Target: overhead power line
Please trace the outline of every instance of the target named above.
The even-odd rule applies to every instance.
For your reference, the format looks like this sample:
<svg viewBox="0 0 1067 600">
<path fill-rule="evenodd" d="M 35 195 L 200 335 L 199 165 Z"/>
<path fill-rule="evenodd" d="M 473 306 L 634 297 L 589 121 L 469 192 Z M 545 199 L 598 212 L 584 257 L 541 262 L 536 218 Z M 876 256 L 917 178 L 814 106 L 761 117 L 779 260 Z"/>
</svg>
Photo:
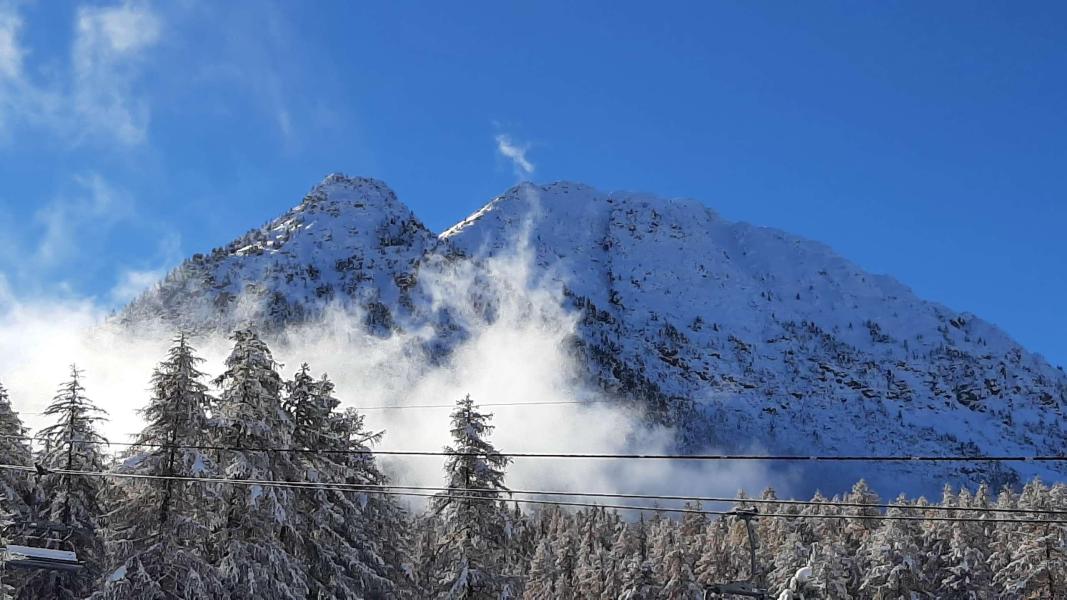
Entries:
<svg viewBox="0 0 1067 600">
<path fill-rule="evenodd" d="M 545 401 L 480 403 L 476 407 L 498 407 L 531 406 L 611 404 L 624 405 L 616 401 L 610 400 L 575 400 L 571 401 Z M 358 411 L 400 410 L 411 409 L 423 409 L 456 408 L 456 403 L 444 403 L 440 404 L 419 404 L 385 405 L 350 407 Z M 34 412 L 20 411 L 20 414 L 38 416 L 43 416 L 49 414 L 44 412 Z"/>
<path fill-rule="evenodd" d="M 506 494 L 570 497 L 606 498 L 664 501 L 682 501 L 686 502 L 772 505 L 837 508 L 895 509 L 937 512 L 963 512 L 986 513 L 1067 515 L 1067 509 L 1023 509 L 988 507 L 975 507 L 924 505 L 914 505 L 894 503 L 866 503 L 842 501 L 828 499 L 824 501 L 730 497 L 721 497 L 601 492 L 543 491 L 507 489 Z M 425 486 L 387 485 L 374 484 L 363 487 L 403 490 L 431 491 L 484 492 L 493 490 L 474 488 L 452 488 Z"/>
<path fill-rule="evenodd" d="M 154 475 L 114 472 L 100 472 L 69 470 L 50 470 L 51 474 L 111 478 L 124 478 L 148 480 L 177 481 L 192 483 L 271 487 L 353 493 L 477 501 L 502 502 L 547 506 L 595 508 L 720 516 L 733 514 L 733 511 L 632 505 L 608 504 L 552 500 L 502 498 L 498 494 L 507 494 L 508 490 L 480 490 L 472 488 L 439 488 L 443 493 L 431 493 L 427 491 L 396 491 L 400 490 L 421 489 L 403 486 L 374 486 L 333 482 L 307 482 Z M 865 520 L 963 522 L 1019 524 L 1067 524 L 1067 520 L 1024 518 L 1009 519 L 1001 518 L 957 517 L 915 515 L 863 514 L 834 513 L 822 514 L 760 513 L 762 517 L 793 519 L 852 519 Z M 0 469 L 36 472 L 36 467 L 0 464 Z M 903 505 L 893 506 L 901 510 L 911 510 L 917 507 Z M 1019 514 L 1040 513 L 1019 508 Z M 751 503 L 752 499 L 737 499 L 739 503 Z M 492 496 L 478 496 L 471 493 L 492 493 Z M 876 505 L 857 504 L 866 508 L 876 508 Z M 548 495 L 552 492 L 535 492 Z M 827 503 L 812 503 L 820 506 Z"/>
<path fill-rule="evenodd" d="M 130 442 L 108 442 L 100 440 L 73 440 L 73 443 L 164 449 L 178 449 L 317 454 L 416 456 L 448 457 L 453 456 L 500 456 L 512 458 L 668 460 L 691 461 L 768 461 L 791 462 L 1023 462 L 1067 462 L 1067 455 L 946 455 L 942 456 L 930 455 L 770 455 L 748 454 L 661 454 L 639 453 L 558 453 L 536 452 L 476 452 L 360 449 L 313 449 L 290 447 L 252 447 L 209 445 L 183 445 Z M 3 438 L 32 441 L 45 439 L 40 437 L 26 436 L 0 435 Z"/>
<path fill-rule="evenodd" d="M 501 407 L 524 406 L 567 405 L 580 405 L 610 403 L 616 403 L 610 400 L 585 400 L 583 401 L 543 401 L 521 402 L 479 403 L 476 407 Z M 450 408 L 456 408 L 456 403 L 449 404 L 396 405 L 387 405 L 360 407 L 352 407 L 359 411 L 382 410 L 423 409 Z"/>
</svg>

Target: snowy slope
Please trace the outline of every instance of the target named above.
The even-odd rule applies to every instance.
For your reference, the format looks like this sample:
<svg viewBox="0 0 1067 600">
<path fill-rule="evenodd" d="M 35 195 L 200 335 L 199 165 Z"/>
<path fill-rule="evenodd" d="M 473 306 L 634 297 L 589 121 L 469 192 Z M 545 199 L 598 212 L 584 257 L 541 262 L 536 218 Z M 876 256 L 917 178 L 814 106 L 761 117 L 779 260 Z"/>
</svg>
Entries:
<svg viewBox="0 0 1067 600">
<path fill-rule="evenodd" d="M 890 277 L 869 274 L 824 246 L 779 231 L 726 221 L 698 202 L 621 193 L 607 194 L 581 184 L 520 185 L 492 201 L 477 213 L 436 237 L 379 181 L 332 175 L 319 185 L 293 211 L 209 255 L 193 257 L 122 314 L 129 321 L 159 315 L 186 326 L 229 327 L 246 319 L 272 325 L 312 318 L 330 301 L 360 307 L 378 335 L 428 324 L 437 330 L 444 353 L 459 326 L 433 309 L 418 272 L 463 262 L 477 270 L 481 258 L 527 251 L 541 274 L 562 284 L 567 308 L 581 315 L 572 349 L 587 377 L 620 398 L 646 406 L 652 419 L 678 426 L 682 448 L 764 449 L 792 453 L 976 453 L 1053 454 L 1067 448 L 1067 434 L 1061 417 L 1067 404 L 1067 376 L 982 319 L 922 300 Z M 843 483 L 860 474 L 884 478 L 924 475 L 930 484 L 946 478 L 959 482 L 990 476 L 1009 480 L 1015 473 L 971 465 L 887 464 L 873 468 L 832 470 Z M 1019 472 L 1063 478 L 1039 464 L 1025 464 Z"/>
<path fill-rule="evenodd" d="M 414 305 L 415 275 L 423 258 L 434 253 L 439 241 L 387 187 L 376 180 L 333 174 L 313 189 L 298 205 L 279 218 L 210 253 L 195 255 L 168 276 L 156 289 L 136 300 L 124 311 L 123 318 L 134 320 L 159 316 L 190 329 L 213 327 L 227 329 L 246 321 L 277 324 L 312 318 L 331 302 L 352 303 L 367 311 L 368 326 L 387 334 L 396 313 L 409 313 Z"/>
</svg>

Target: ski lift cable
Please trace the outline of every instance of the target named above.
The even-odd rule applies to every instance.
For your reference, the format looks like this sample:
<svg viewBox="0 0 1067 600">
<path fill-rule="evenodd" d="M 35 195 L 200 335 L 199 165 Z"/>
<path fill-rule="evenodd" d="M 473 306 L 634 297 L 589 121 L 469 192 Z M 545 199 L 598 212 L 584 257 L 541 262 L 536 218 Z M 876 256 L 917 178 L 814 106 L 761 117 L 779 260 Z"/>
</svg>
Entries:
<svg viewBox="0 0 1067 600">
<path fill-rule="evenodd" d="M 943 455 L 784 455 L 742 454 L 656 454 L 634 453 L 570 453 L 481 451 L 477 452 L 407 450 L 349 449 L 318 449 L 274 447 L 263 448 L 214 445 L 191 445 L 127 442 L 111 442 L 104 440 L 70 440 L 75 443 L 147 448 L 236 451 L 251 452 L 283 452 L 313 454 L 388 455 L 401 456 L 482 456 L 490 455 L 512 458 L 574 459 L 678 460 L 683 461 L 740 461 L 817 462 L 1045 462 L 1067 462 L 1067 455 Z M 32 441 L 44 439 L 38 436 L 0 435 L 0 438 L 17 439 Z"/>
<path fill-rule="evenodd" d="M 1026 509 L 925 505 L 912 505 L 896 503 L 865 503 L 841 501 L 828 499 L 823 501 L 731 497 L 692 496 L 682 495 L 627 493 L 525 490 L 519 489 L 493 490 L 482 488 L 453 488 L 425 486 L 369 484 L 348 484 L 358 489 L 362 487 L 398 490 L 433 491 L 455 491 L 464 493 L 500 491 L 509 495 L 522 495 L 645 500 L 768 505 L 811 507 L 879 509 L 885 510 L 894 509 L 952 513 L 957 512 L 1020 514 L 1067 515 L 1067 509 L 1060 510 L 1050 509 Z M 331 483 L 325 485 L 337 485 Z"/>
<path fill-rule="evenodd" d="M 477 407 L 496 407 L 529 406 L 612 404 L 623 406 L 626 405 L 614 400 L 600 399 L 602 400 L 574 400 L 552 401 L 506 402 L 479 403 Z M 455 408 L 455 403 L 449 404 L 413 404 L 364 406 L 350 407 L 358 411 L 422 409 Z M 36 416 L 45 416 L 46 412 L 38 412 L 20 411 L 20 414 Z"/>
<path fill-rule="evenodd" d="M 611 403 L 620 404 L 612 400 L 580 400 L 578 401 L 542 401 L 518 402 L 479 403 L 477 407 L 500 407 L 523 406 L 570 405 L 581 405 Z M 352 407 L 359 411 L 384 410 L 391 410 L 445 408 L 455 408 L 455 403 L 450 404 L 433 404 L 411 405 L 386 405 L 359 407 Z"/>
<path fill-rule="evenodd" d="M 506 494 L 509 490 L 477 490 L 473 488 L 440 488 L 446 492 L 467 490 L 468 494 L 431 493 L 427 491 L 397 491 L 411 488 L 396 485 L 394 489 L 385 489 L 386 486 L 370 488 L 363 484 L 351 484 L 237 479 L 136 474 L 132 473 L 52 470 L 54 474 L 115 478 L 180 481 L 203 484 L 218 484 L 345 492 L 353 493 L 479 501 L 508 502 L 524 504 L 575 507 L 598 508 L 722 516 L 734 514 L 733 510 L 711 510 L 691 508 L 657 507 L 550 500 L 502 498 L 498 494 Z M 1067 524 L 1067 520 L 1023 518 L 1019 519 L 871 514 L 836 514 L 814 515 L 782 513 L 760 513 L 761 517 L 792 519 L 796 518 L 877 520 L 1036 524 Z M 37 471 L 34 467 L 0 464 L 0 469 L 30 471 Z M 482 493 L 492 493 L 492 496 L 468 495 L 476 491 Z M 899 506 L 903 510 L 916 508 L 909 506 Z M 1019 509 L 1019 513 L 1035 513 L 1023 509 Z M 738 499 L 739 502 L 749 502 L 749 499 Z M 551 492 L 538 492 L 547 495 Z M 814 505 L 826 505 L 820 502 Z M 874 508 L 873 504 L 865 507 Z"/>
</svg>

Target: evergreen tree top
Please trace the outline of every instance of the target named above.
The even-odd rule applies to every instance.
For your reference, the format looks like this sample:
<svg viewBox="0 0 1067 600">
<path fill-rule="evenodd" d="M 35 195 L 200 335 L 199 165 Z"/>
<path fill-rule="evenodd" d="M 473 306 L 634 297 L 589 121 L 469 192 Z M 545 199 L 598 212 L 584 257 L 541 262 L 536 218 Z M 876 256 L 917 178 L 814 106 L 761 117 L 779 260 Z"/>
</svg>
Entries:
<svg viewBox="0 0 1067 600">
<path fill-rule="evenodd" d="M 23 424 L 21 419 L 11 404 L 7 391 L 0 382 L 0 437 L 0 446 L 16 444 L 28 446 L 28 440 L 18 438 L 26 435 L 26 429 Z"/>
<path fill-rule="evenodd" d="M 324 373 L 318 381 L 311 376 L 309 366 L 305 362 L 291 380 L 284 384 L 288 394 L 283 405 L 292 418 L 294 430 L 293 435 L 294 443 L 302 447 L 317 450 L 330 448 L 341 449 L 352 441 L 350 436 L 341 437 L 342 431 L 333 431 L 342 425 L 336 421 L 343 417 L 334 412 L 341 402 L 333 396 L 334 385 Z M 362 417 L 357 417 L 358 422 L 347 423 L 343 429 L 349 432 L 362 429 Z"/>
<path fill-rule="evenodd" d="M 456 447 L 446 447 L 446 452 L 455 452 L 468 454 L 472 453 L 484 455 L 486 462 L 498 467 L 502 468 L 511 462 L 510 458 L 500 455 L 492 444 L 487 441 L 487 437 L 494 430 L 494 426 L 489 424 L 492 419 L 492 413 L 480 413 L 469 394 L 457 402 L 457 406 L 450 415 L 451 423 L 451 433 Z"/>
<path fill-rule="evenodd" d="M 106 420 L 106 411 L 96 406 L 87 396 L 81 382 L 83 372 L 72 364 L 71 369 L 70 380 L 61 385 L 52 401 L 43 411 L 42 415 L 58 417 L 57 422 L 40 430 L 39 436 L 52 444 L 60 443 L 84 442 L 80 445 L 89 446 L 108 443 L 106 439 L 96 431 L 95 424 Z"/>
<path fill-rule="evenodd" d="M 284 384 L 276 369 L 280 365 L 275 362 L 268 347 L 252 329 L 236 331 L 232 337 L 235 343 L 233 350 L 226 360 L 226 371 L 214 380 L 214 384 L 222 388 L 217 405 L 216 423 L 223 438 L 219 441 L 228 445 L 249 444 L 253 447 L 287 447 L 291 442 L 292 428 L 291 417 L 282 405 L 280 394 Z"/>
<path fill-rule="evenodd" d="M 254 380 L 263 388 L 265 394 L 278 395 L 284 385 L 276 370 L 281 365 L 275 361 L 269 348 L 253 329 L 242 329 L 234 332 L 231 338 L 234 342 L 234 347 L 225 361 L 226 370 L 213 381 L 214 385 L 221 387 L 233 384 L 239 384 Z"/>
<path fill-rule="evenodd" d="M 147 445 L 178 444 L 189 445 L 200 442 L 207 424 L 207 413 L 214 403 L 214 399 L 208 393 L 208 387 L 202 380 L 205 376 L 196 366 L 205 361 L 195 354 L 195 349 L 189 344 L 185 333 L 179 333 L 174 339 L 165 359 L 154 370 L 152 378 L 152 397 L 147 406 L 138 411 L 147 424 L 138 437 L 138 443 Z"/>
</svg>

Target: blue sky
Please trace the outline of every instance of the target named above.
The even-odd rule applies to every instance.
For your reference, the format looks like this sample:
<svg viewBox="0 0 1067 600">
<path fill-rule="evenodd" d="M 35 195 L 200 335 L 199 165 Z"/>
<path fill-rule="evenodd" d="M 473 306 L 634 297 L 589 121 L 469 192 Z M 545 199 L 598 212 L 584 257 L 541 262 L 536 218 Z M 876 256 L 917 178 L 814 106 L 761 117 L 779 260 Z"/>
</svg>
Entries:
<svg viewBox="0 0 1067 600">
<path fill-rule="evenodd" d="M 871 271 L 893 274 L 923 296 L 986 317 L 1057 364 L 1067 364 L 1067 76 L 1067 4 L 990 2 L 795 3 L 723 2 L 656 3 L 496 2 L 81 2 L 0 0 L 0 269 L 9 298 L 87 298 L 113 306 L 183 257 L 221 244 L 289 208 L 326 173 L 338 171 L 384 178 L 432 229 L 443 230 L 515 182 L 521 155 L 534 181 L 578 180 L 606 189 L 627 189 L 698 198 L 728 218 L 781 228 L 827 243 Z"/>
</svg>

